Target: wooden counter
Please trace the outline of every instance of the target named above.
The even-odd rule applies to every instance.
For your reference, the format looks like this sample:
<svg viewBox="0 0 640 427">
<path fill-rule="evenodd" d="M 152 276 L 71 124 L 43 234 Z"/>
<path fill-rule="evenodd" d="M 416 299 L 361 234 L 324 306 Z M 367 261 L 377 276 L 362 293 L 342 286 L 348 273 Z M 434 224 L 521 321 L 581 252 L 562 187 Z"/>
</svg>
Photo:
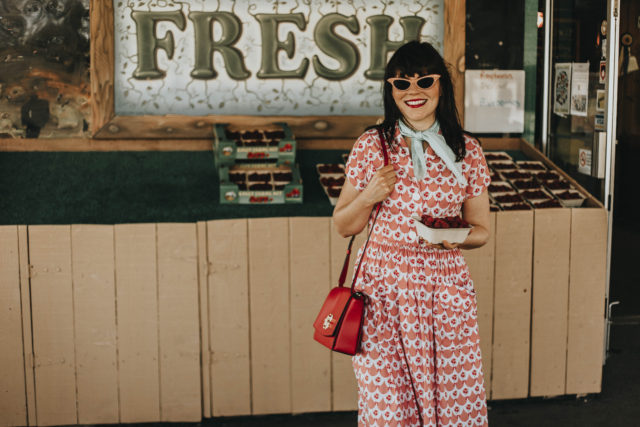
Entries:
<svg viewBox="0 0 640 427">
<path fill-rule="evenodd" d="M 330 216 L 223 219 L 199 222 L 98 225 L 0 225 L 0 394 L 0 422 L 11 425 L 85 424 L 172 421 L 199 421 L 202 417 L 259 414 L 356 410 L 356 387 L 349 357 L 332 353 L 312 340 L 312 324 L 326 293 L 335 284 L 347 242 L 332 230 Z M 464 252 L 476 287 L 486 389 L 490 400 L 592 393 L 601 390 L 604 323 L 607 212 L 591 197 L 585 207 L 491 213 L 491 241 L 480 249 Z M 529 158 L 539 156 L 524 141 L 486 148 L 521 149 Z"/>
</svg>

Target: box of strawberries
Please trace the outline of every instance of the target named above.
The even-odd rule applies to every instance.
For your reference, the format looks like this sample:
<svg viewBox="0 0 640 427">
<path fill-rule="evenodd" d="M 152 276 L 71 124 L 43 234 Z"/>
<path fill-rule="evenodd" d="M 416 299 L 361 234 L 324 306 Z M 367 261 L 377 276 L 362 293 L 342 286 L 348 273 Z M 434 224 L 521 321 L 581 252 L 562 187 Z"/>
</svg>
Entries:
<svg viewBox="0 0 640 427">
<path fill-rule="evenodd" d="M 436 218 L 428 215 L 420 217 L 413 217 L 415 223 L 417 235 L 430 243 L 438 244 L 444 241 L 451 243 L 463 243 L 472 228 L 471 225 L 459 216 L 445 217 Z"/>
</svg>

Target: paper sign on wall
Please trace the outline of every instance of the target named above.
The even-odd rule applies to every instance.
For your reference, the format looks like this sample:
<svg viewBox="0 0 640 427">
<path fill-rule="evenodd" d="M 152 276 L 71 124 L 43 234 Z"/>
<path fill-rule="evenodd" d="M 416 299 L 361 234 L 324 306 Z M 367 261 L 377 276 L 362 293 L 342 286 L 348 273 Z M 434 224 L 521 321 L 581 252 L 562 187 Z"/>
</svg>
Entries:
<svg viewBox="0 0 640 427">
<path fill-rule="evenodd" d="M 564 116 L 570 113 L 570 99 L 571 77 L 571 63 L 557 63 L 555 66 L 554 93 L 554 101 L 553 112 L 558 115 Z"/>
<path fill-rule="evenodd" d="M 606 61 L 600 61 L 599 72 L 599 84 L 605 84 L 606 82 Z"/>
<path fill-rule="evenodd" d="M 572 66 L 571 91 L 571 114 L 578 116 L 587 116 L 588 100 L 589 68 L 589 62 L 584 63 L 573 63 Z"/>
<path fill-rule="evenodd" d="M 465 75 L 465 128 L 472 132 L 483 133 L 506 132 L 522 133 L 524 129 L 524 92 L 525 74 L 524 70 L 466 70 Z"/>
<path fill-rule="evenodd" d="M 590 175 L 592 166 L 592 150 L 588 149 L 580 148 L 578 150 L 578 172 L 583 174 Z"/>
</svg>

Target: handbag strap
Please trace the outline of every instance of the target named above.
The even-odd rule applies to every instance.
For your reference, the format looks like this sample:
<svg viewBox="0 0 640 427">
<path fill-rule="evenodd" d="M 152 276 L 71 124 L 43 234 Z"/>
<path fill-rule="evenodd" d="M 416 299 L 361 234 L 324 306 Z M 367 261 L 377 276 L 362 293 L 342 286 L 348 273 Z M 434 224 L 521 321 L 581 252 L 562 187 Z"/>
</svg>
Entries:
<svg viewBox="0 0 640 427">
<path fill-rule="evenodd" d="M 353 292 L 356 278 L 358 273 L 372 232 L 379 213 L 381 208 L 382 202 L 376 203 L 376 210 L 374 218 L 365 243 L 363 251 L 352 281 L 351 288 L 352 294 Z M 346 279 L 352 246 L 354 240 L 356 236 L 354 234 L 349 242 L 343 266 L 339 279 L 338 285 L 342 287 Z M 384 162 L 384 166 L 389 165 L 389 159 L 386 145 L 384 135 L 380 127 L 377 127 L 378 134 L 381 144 Z"/>
</svg>

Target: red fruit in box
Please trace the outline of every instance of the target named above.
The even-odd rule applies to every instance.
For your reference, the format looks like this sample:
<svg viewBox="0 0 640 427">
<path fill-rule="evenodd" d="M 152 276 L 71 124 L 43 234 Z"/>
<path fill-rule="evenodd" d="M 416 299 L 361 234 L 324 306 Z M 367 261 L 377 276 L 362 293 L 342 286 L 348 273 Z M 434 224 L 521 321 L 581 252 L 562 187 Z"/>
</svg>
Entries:
<svg viewBox="0 0 640 427">
<path fill-rule="evenodd" d="M 443 219 L 439 218 L 434 222 L 435 228 L 449 228 L 449 224 Z"/>
<path fill-rule="evenodd" d="M 435 218 L 427 215 L 423 215 L 421 222 L 428 227 L 437 229 L 460 228 L 469 228 L 470 224 L 460 217 L 454 216 L 442 218 Z"/>
<path fill-rule="evenodd" d="M 432 227 L 433 229 L 433 223 L 434 225 L 435 218 L 426 215 L 422 217 L 422 223 L 423 223 L 429 227 Z"/>
<path fill-rule="evenodd" d="M 556 196 L 561 199 L 565 200 L 576 199 L 581 199 L 582 197 L 579 193 L 575 192 L 565 191 L 564 192 L 556 193 Z"/>
</svg>

